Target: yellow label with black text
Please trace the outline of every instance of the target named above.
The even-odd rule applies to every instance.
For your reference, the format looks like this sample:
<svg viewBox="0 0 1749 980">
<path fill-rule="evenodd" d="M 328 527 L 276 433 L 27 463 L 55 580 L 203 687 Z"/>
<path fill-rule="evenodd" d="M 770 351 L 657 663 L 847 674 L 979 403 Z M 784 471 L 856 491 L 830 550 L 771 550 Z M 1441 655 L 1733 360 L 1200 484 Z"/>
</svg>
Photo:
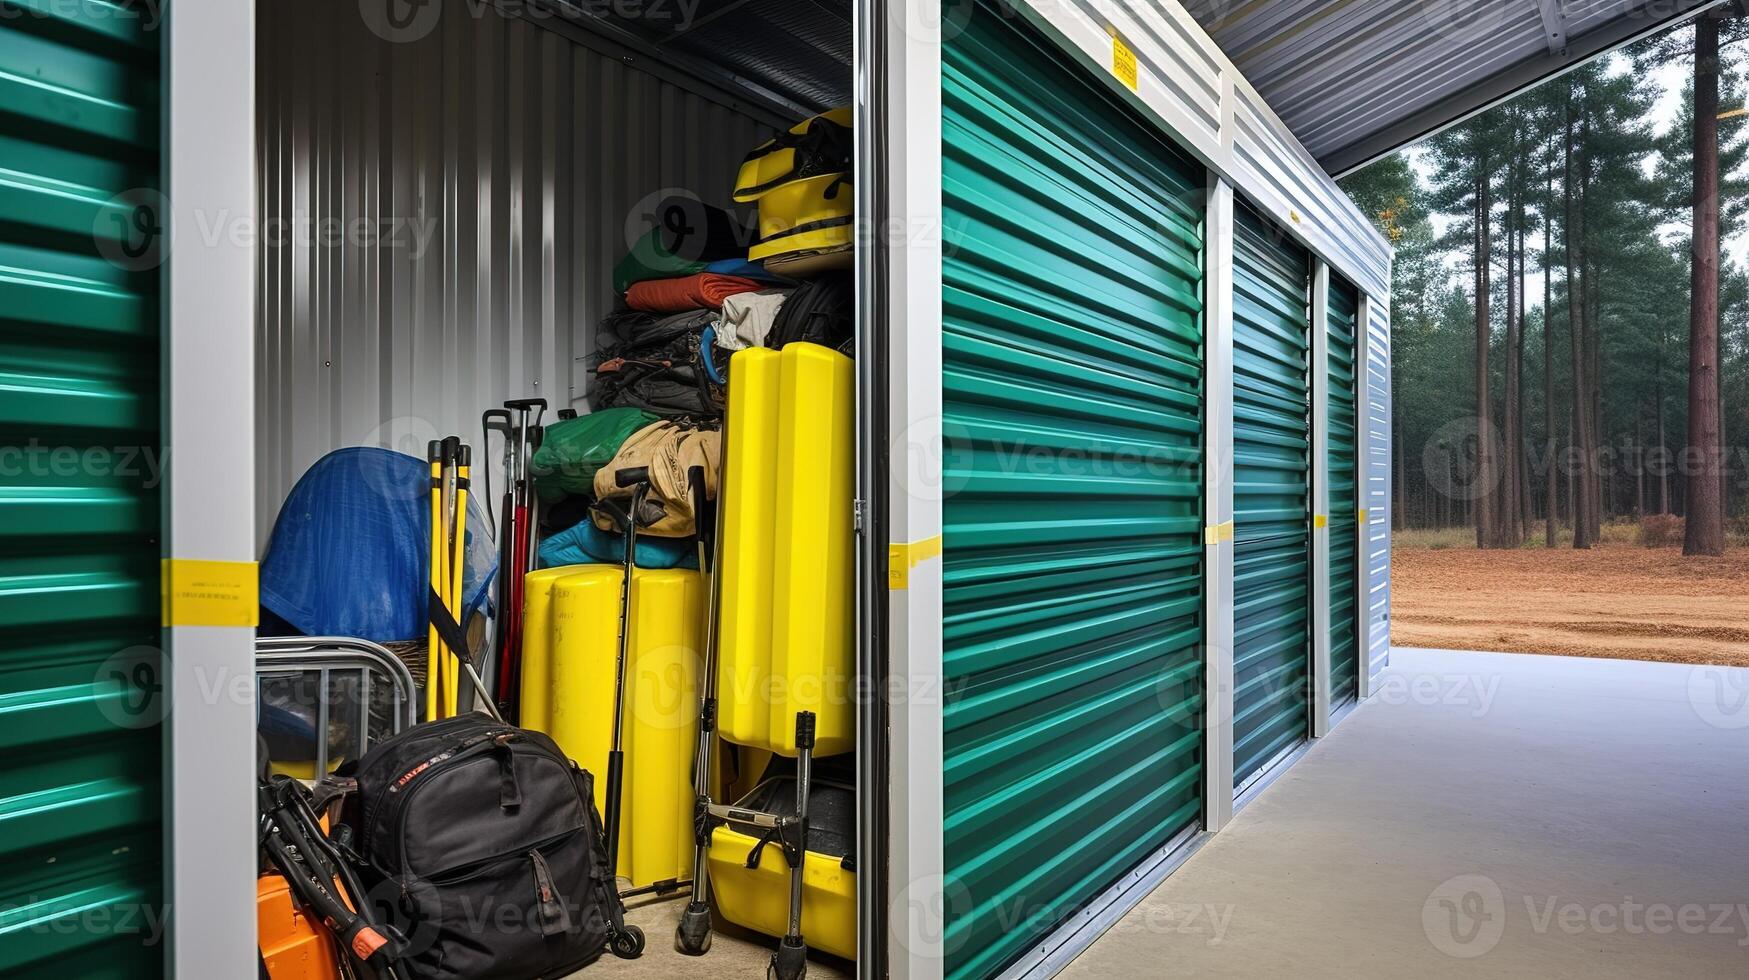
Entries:
<svg viewBox="0 0 1749 980">
<path fill-rule="evenodd" d="M 1112 72 L 1132 91 L 1137 90 L 1139 82 L 1139 70 L 1135 52 L 1114 32 L 1112 36 L 1113 45 Z"/>
<path fill-rule="evenodd" d="M 256 562 L 218 561 L 185 559 L 162 559 L 161 566 L 162 626 L 211 626 L 254 627 L 259 625 L 259 568 Z"/>
</svg>

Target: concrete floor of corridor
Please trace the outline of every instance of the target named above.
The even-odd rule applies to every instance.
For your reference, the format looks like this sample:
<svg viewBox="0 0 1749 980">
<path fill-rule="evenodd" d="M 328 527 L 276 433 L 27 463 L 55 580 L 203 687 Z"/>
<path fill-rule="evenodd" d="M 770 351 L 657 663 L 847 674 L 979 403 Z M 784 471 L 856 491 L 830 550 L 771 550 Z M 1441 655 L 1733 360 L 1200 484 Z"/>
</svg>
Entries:
<svg viewBox="0 0 1749 980">
<path fill-rule="evenodd" d="M 1521 655 L 1398 649 L 1376 692 L 1067 969 L 1063 977 L 1359 977 L 1363 978 L 1680 977 L 1686 980 L 1749 976 L 1749 670 Z"/>
</svg>

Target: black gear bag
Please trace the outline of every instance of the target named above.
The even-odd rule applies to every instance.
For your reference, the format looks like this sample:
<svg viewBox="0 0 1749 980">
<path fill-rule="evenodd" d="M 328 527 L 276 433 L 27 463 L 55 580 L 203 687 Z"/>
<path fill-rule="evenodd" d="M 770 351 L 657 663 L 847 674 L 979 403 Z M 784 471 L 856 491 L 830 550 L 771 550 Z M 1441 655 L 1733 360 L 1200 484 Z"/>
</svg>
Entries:
<svg viewBox="0 0 1749 980">
<path fill-rule="evenodd" d="M 419 977 L 464 980 L 525 980 L 566 975 L 596 960 L 606 948 L 627 959 L 643 952 L 643 934 L 625 923 L 615 882 L 608 880 L 601 821 L 593 799 L 593 777 L 573 764 L 546 735 L 471 714 L 418 725 L 372 748 L 352 769 L 358 790 L 345 803 L 344 822 L 351 828 L 363 879 L 372 901 L 408 942 L 404 959 Z"/>
</svg>

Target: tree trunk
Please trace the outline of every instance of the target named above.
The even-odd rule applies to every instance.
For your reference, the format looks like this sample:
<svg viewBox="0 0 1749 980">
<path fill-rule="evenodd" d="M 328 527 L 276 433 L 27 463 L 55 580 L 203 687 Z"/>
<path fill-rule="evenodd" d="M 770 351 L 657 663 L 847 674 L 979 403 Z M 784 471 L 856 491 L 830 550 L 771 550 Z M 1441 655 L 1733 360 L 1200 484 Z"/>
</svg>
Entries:
<svg viewBox="0 0 1749 980">
<path fill-rule="evenodd" d="M 1590 392 L 1590 417 L 1593 428 L 1589 448 L 1593 501 L 1591 513 L 1591 535 L 1593 543 L 1601 541 L 1601 524 L 1610 510 L 1606 507 L 1605 476 L 1613 477 L 1613 467 L 1606 468 L 1603 454 L 1607 443 L 1601 394 L 1603 365 L 1601 356 L 1600 331 L 1602 274 L 1598 264 L 1592 259 L 1588 241 L 1582 251 L 1583 264 L 1582 281 L 1587 297 L 1584 308 L 1585 314 L 1588 367 L 1586 379 Z M 1581 190 L 1582 207 L 1588 206 L 1590 194 L 1588 190 Z M 1583 226 L 1588 228 L 1589 211 Z"/>
<path fill-rule="evenodd" d="M 1513 223 L 1518 241 L 1518 340 L 1513 347 L 1513 370 L 1518 376 L 1518 400 L 1512 410 L 1518 423 L 1513 426 L 1513 457 L 1516 461 L 1518 506 L 1513 543 L 1516 547 L 1530 537 L 1530 526 L 1537 516 L 1532 511 L 1532 498 L 1530 494 L 1530 444 L 1527 435 L 1529 420 L 1525 404 L 1530 386 L 1525 383 L 1525 334 L 1530 319 L 1524 316 L 1528 301 L 1524 298 L 1530 283 L 1525 282 L 1525 269 L 1529 263 L 1529 255 L 1525 250 L 1525 208 L 1529 203 L 1521 175 L 1518 185 L 1518 219 Z M 1518 144 L 1521 153 L 1524 144 Z"/>
<path fill-rule="evenodd" d="M 1647 495 L 1646 480 L 1645 441 L 1643 431 L 1644 414 L 1643 405 L 1637 405 L 1635 416 L 1634 453 L 1634 464 L 1636 479 L 1636 494 L 1634 502 L 1634 517 L 1641 520 L 1646 514 Z"/>
<path fill-rule="evenodd" d="M 1574 548 L 1582 550 L 1592 547 L 1591 529 L 1590 456 L 1588 450 L 1592 431 L 1590 419 L 1583 322 L 1584 289 L 1578 273 L 1580 265 L 1576 251 L 1582 235 L 1582 209 L 1575 193 L 1577 174 L 1574 157 L 1575 146 L 1573 93 L 1570 88 L 1567 106 L 1565 156 L 1566 178 L 1565 198 L 1566 206 L 1566 274 L 1574 402 L 1571 426 L 1572 437 L 1579 452 L 1568 482 L 1574 528 Z"/>
<path fill-rule="evenodd" d="M 1655 396 L 1657 400 L 1655 416 L 1658 437 L 1657 470 L 1659 495 L 1658 500 L 1660 514 L 1671 514 L 1670 478 L 1671 464 L 1666 434 L 1665 399 L 1663 376 L 1663 351 L 1661 345 L 1655 373 Z"/>
<path fill-rule="evenodd" d="M 1518 457 L 1514 440 L 1518 422 L 1517 415 L 1519 378 L 1513 353 L 1517 343 L 1519 324 L 1517 318 L 1518 280 L 1516 264 L 1515 194 L 1509 177 L 1504 232 L 1506 265 L 1505 324 L 1506 330 L 1502 352 L 1505 360 L 1502 406 L 1502 478 L 1497 499 L 1497 522 L 1494 547 L 1507 547 L 1515 544 L 1519 486 Z"/>
<path fill-rule="evenodd" d="M 1393 485 L 1395 503 L 1391 516 L 1393 529 L 1402 529 L 1406 519 L 1404 504 L 1405 496 L 1405 469 L 1400 448 L 1401 438 L 1400 430 L 1394 427 L 1392 434 L 1393 442 L 1399 445 L 1393 449 L 1394 480 Z M 1358 491 L 1364 495 L 1366 489 L 1362 487 Z M 1366 500 L 1363 495 L 1362 504 Z M 1361 420 L 1364 425 L 1364 415 Z"/>
<path fill-rule="evenodd" d="M 1721 469 L 1721 423 L 1718 351 L 1719 177 L 1717 126 L 1719 89 L 1718 20 L 1708 14 L 1696 20 L 1694 99 L 1694 176 L 1691 292 L 1688 457 L 1701 465 L 1689 467 L 1684 555 L 1722 555 L 1725 549 Z"/>
<path fill-rule="evenodd" d="M 1497 440 L 1492 421 L 1489 359 L 1491 335 L 1491 283 L 1490 270 L 1492 239 L 1490 223 L 1492 208 L 1491 185 L 1486 154 L 1478 157 L 1475 202 L 1476 353 L 1478 482 L 1474 502 L 1478 548 L 1491 548 L 1497 544 L 1494 503 L 1499 489 L 1499 480 L 1495 466 L 1494 444 Z"/>
<path fill-rule="evenodd" d="M 1557 524 L 1558 468 L 1556 464 L 1557 447 L 1554 404 L 1554 347 L 1552 293 L 1552 239 L 1554 191 L 1553 186 L 1554 174 L 1551 164 L 1547 180 L 1547 205 L 1543 216 L 1545 229 L 1542 268 L 1545 288 L 1543 310 L 1544 342 L 1545 420 L 1547 457 L 1544 464 L 1547 468 L 1545 547 L 1551 549 L 1556 548 Z"/>
</svg>

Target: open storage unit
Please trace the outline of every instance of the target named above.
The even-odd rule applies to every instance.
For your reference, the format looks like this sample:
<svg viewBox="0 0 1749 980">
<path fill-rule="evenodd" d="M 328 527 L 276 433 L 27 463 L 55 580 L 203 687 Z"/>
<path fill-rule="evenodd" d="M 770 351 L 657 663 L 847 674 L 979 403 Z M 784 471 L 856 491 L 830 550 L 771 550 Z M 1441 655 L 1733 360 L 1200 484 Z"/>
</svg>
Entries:
<svg viewBox="0 0 1749 980">
<path fill-rule="evenodd" d="M 50 937 L 0 954 L 10 976 L 81 964 L 120 975 L 239 976 L 254 968 L 252 698 L 212 697 L 216 679 L 248 671 L 260 546 L 292 481 L 326 451 L 358 444 L 417 450 L 437 434 L 474 431 L 480 409 L 523 394 L 582 409 L 597 324 L 615 300 L 608 273 L 656 202 L 676 188 L 725 205 L 742 154 L 760 139 L 834 105 L 854 107 L 856 250 L 857 899 L 856 970 L 866 976 L 974 978 L 1053 973 L 1187 855 L 1337 717 L 1349 690 L 1364 699 L 1388 652 L 1389 248 L 1177 3 L 703 2 L 684 26 L 572 4 L 179 1 L 168 20 L 99 21 L 71 6 L 0 23 L 0 80 L 35 75 L 48 87 L 0 89 L 0 135 L 30 173 L 0 197 L 1 288 L 21 299 L 1 314 L 6 431 L 76 445 L 176 446 L 164 487 L 53 477 L 14 491 L 0 616 L 33 632 L 30 672 L 9 665 L 5 691 L 32 721 L 8 728 L 23 747 L 59 732 L 54 763 L 7 762 L 2 803 L 34 822 L 0 850 L 0 904 L 37 894 L 20 925 L 53 924 L 81 905 L 174 904 L 167 954 L 126 937 Z M 161 266 L 111 255 L 141 215 L 162 218 L 177 244 Z M 128 728 L 103 709 L 141 689 L 162 693 L 156 713 Z M 166 649 L 142 671 L 98 671 L 134 644 Z"/>
</svg>

